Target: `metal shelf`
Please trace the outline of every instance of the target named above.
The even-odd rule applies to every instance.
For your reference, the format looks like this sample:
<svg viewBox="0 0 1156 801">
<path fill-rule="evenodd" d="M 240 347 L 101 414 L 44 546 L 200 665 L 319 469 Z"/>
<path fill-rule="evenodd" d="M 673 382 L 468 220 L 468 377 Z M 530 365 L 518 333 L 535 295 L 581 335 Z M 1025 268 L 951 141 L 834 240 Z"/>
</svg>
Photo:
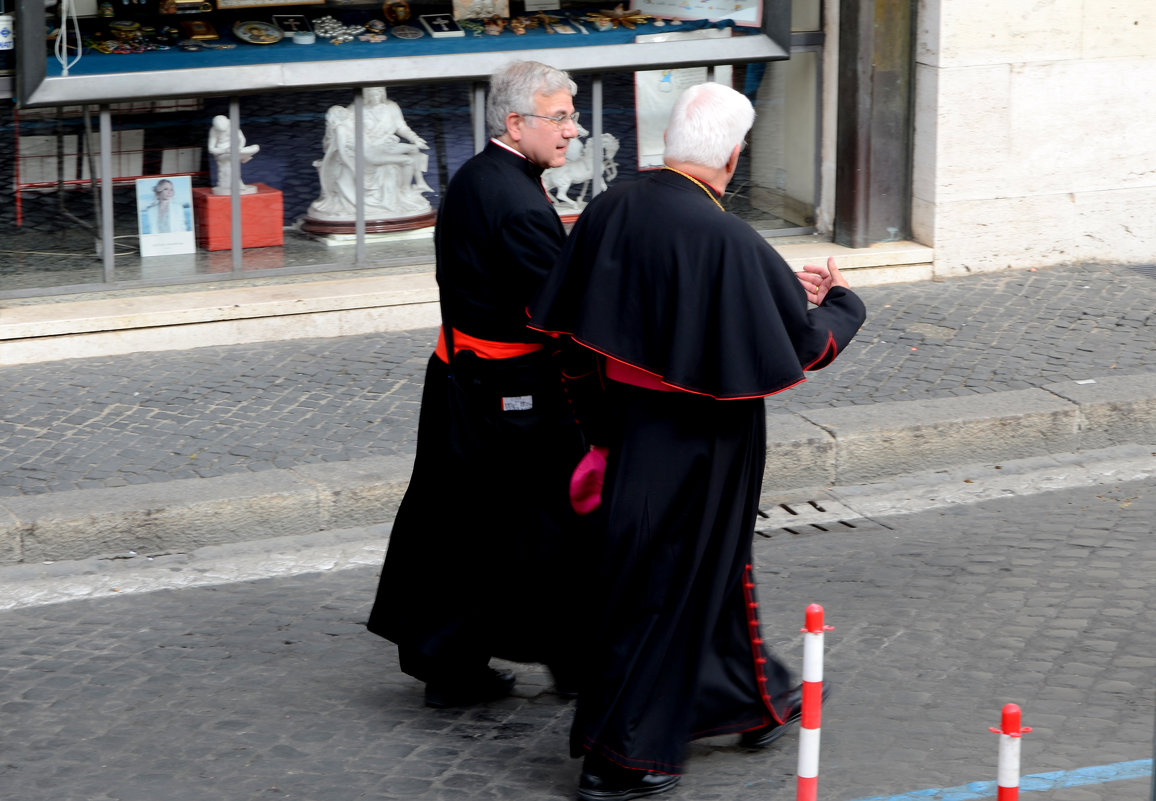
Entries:
<svg viewBox="0 0 1156 801">
<path fill-rule="evenodd" d="M 314 61 L 274 61 L 236 66 L 48 76 L 42 41 L 35 41 L 33 25 L 19 26 L 17 90 L 18 103 L 26 107 L 78 104 L 101 104 L 133 99 L 199 97 L 376 85 L 424 84 L 453 81 L 482 81 L 512 58 L 538 60 L 575 73 L 642 70 L 700 65 L 705 66 L 785 59 L 789 53 L 789 5 L 788 0 L 765 0 L 762 28 L 756 32 L 730 37 L 656 41 L 637 41 L 621 44 L 586 44 L 596 37 L 580 37 L 570 46 L 495 51 L 491 48 L 476 51 L 429 55 Z M 20 13 L 25 20 L 44 16 L 43 0 L 20 0 Z"/>
</svg>

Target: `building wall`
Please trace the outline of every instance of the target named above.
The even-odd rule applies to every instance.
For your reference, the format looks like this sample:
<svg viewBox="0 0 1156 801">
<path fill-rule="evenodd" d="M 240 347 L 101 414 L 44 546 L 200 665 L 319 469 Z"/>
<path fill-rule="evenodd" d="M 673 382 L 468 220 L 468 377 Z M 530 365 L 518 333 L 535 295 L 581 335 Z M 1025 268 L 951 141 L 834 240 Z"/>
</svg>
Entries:
<svg viewBox="0 0 1156 801">
<path fill-rule="evenodd" d="M 916 240 L 935 249 L 936 273 L 946 275 L 1073 263 L 1151 264 L 1156 261 L 1156 3 L 1151 0 L 920 0 L 917 23 L 913 200 L 913 229 Z"/>
</svg>

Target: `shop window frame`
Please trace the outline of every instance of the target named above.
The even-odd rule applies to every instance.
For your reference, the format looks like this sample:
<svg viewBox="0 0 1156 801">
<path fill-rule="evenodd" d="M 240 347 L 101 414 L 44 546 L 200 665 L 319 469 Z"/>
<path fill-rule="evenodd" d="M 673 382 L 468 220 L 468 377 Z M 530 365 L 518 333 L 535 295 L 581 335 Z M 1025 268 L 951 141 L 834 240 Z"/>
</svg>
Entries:
<svg viewBox="0 0 1156 801">
<path fill-rule="evenodd" d="M 234 229 L 231 275 L 194 276 L 158 281 L 117 281 L 112 230 L 111 105 L 123 102 L 228 96 L 233 132 L 240 129 L 239 98 L 251 94 L 340 89 L 355 89 L 357 156 L 362 154 L 361 90 L 369 86 L 394 86 L 460 82 L 471 83 L 471 112 L 476 151 L 485 144 L 483 100 L 489 74 L 513 59 L 535 59 L 593 79 L 591 141 L 599 142 L 602 129 L 601 73 L 706 65 L 711 80 L 714 66 L 788 59 L 794 41 L 790 29 L 791 0 L 762 0 L 761 26 L 734 37 L 603 45 L 595 44 L 520 50 L 410 57 L 399 56 L 324 62 L 326 69 L 318 70 L 316 62 L 274 63 L 228 68 L 231 84 L 227 93 L 221 93 L 219 67 L 180 68 L 179 90 L 174 91 L 174 80 L 158 80 L 158 72 L 47 76 L 47 55 L 43 40 L 35 37 L 36 25 L 18 25 L 16 106 L 31 108 L 83 105 L 97 109 L 102 163 L 98 190 L 102 221 L 101 250 L 103 280 L 96 285 L 64 286 L 12 293 L 0 292 L 0 296 L 57 294 L 118 286 L 184 283 L 254 276 L 242 271 L 243 254 L 239 195 L 235 195 L 230 217 Z M 359 197 L 353 268 L 366 266 L 363 202 Z M 44 16 L 44 0 L 17 0 L 21 19 L 36 19 Z M 350 269 L 350 265 L 314 266 L 279 268 L 278 274 L 314 273 Z M 239 164 L 234 164 L 234 175 L 239 174 Z"/>
</svg>

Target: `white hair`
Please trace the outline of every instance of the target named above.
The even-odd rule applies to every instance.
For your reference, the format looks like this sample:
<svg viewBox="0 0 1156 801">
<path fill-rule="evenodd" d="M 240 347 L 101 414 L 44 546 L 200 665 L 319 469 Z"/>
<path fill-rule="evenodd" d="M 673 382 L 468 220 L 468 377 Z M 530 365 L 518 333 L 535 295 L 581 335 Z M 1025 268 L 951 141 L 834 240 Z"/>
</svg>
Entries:
<svg viewBox="0 0 1156 801">
<path fill-rule="evenodd" d="M 755 111 L 748 98 L 731 88 L 719 83 L 704 83 L 687 88 L 678 98 L 672 110 L 666 133 L 664 159 L 672 161 L 691 163 L 714 169 L 723 167 L 737 145 L 741 145 L 755 118 Z"/>
<path fill-rule="evenodd" d="M 506 132 L 506 119 L 509 113 L 533 113 L 535 97 L 539 95 L 550 95 L 565 89 L 573 96 L 577 93 L 577 86 L 567 73 L 542 63 L 533 61 L 518 61 L 510 64 L 495 72 L 490 81 L 490 87 L 486 107 L 486 121 L 490 137 L 498 137 Z"/>
</svg>

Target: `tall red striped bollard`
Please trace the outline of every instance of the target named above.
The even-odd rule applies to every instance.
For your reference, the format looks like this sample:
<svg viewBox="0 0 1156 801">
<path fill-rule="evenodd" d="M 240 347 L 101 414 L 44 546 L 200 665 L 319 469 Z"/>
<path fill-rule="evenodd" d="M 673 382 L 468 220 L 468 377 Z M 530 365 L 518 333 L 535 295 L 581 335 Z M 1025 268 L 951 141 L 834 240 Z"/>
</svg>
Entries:
<svg viewBox="0 0 1156 801">
<path fill-rule="evenodd" d="M 824 608 L 817 604 L 810 604 L 806 609 L 804 636 L 804 650 L 802 696 L 799 748 L 797 768 L 797 801 L 816 801 L 819 757 L 823 675 L 823 646 L 824 632 L 833 629 L 824 625 Z"/>
<path fill-rule="evenodd" d="M 1000 735 L 997 780 L 997 801 L 1017 801 L 1019 797 L 1020 763 L 1020 750 L 1022 734 L 1032 731 L 1031 727 L 1021 727 L 1021 710 L 1018 705 L 1009 703 L 1002 708 L 1001 728 L 990 728 L 991 731 Z"/>
</svg>

